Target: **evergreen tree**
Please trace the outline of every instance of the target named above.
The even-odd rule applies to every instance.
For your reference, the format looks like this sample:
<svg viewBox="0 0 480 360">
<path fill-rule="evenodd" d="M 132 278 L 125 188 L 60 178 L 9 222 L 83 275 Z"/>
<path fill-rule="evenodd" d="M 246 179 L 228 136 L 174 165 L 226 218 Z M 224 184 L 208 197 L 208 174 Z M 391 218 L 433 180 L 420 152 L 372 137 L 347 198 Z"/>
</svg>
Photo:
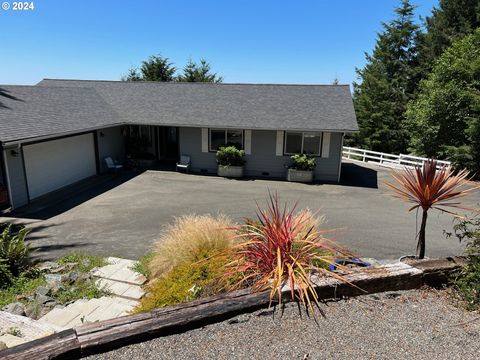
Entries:
<svg viewBox="0 0 480 360">
<path fill-rule="evenodd" d="M 458 168 L 468 168 L 480 175 L 480 27 L 472 34 L 458 41 L 450 48 L 446 50 L 436 63 L 427 79 L 421 82 L 418 99 L 408 105 L 406 127 L 412 134 L 411 147 L 415 154 L 452 160 Z"/>
<path fill-rule="evenodd" d="M 427 17 L 425 21 L 426 31 L 419 40 L 419 51 L 423 74 L 425 78 L 430 71 L 436 59 L 455 41 L 471 33 L 480 26 L 480 0 L 440 0 L 438 8 L 434 8 L 430 17 Z"/>
<path fill-rule="evenodd" d="M 149 57 L 149 60 L 143 61 L 140 69 L 141 75 L 142 80 L 147 81 L 160 81 L 164 82 L 173 81 L 176 68 L 170 63 L 168 58 L 160 56 L 161 55 L 155 56 L 154 55 Z"/>
<path fill-rule="evenodd" d="M 182 82 L 200 82 L 221 83 L 223 80 L 223 78 L 212 72 L 210 64 L 204 59 L 200 59 L 200 63 L 196 63 L 190 59 L 183 69 L 183 73 L 177 77 L 177 81 Z"/>
<path fill-rule="evenodd" d="M 378 151 L 393 153 L 398 153 L 406 151 L 409 138 L 408 133 L 402 125 L 405 109 L 408 101 L 414 97 L 419 75 L 416 41 L 419 34 L 419 25 L 414 22 L 414 8 L 408 0 L 403 0 L 395 10 L 396 18 L 388 23 L 383 23 L 383 31 L 378 35 L 376 45 L 371 55 L 366 54 L 367 63 L 364 68 L 356 70 L 361 83 L 354 83 L 354 103 L 360 130 L 361 131 L 349 139 L 348 143 Z"/>
<path fill-rule="evenodd" d="M 138 69 L 133 67 L 128 70 L 128 72 L 120 79 L 123 81 L 141 81 L 143 80 L 141 76 L 138 72 Z"/>
</svg>

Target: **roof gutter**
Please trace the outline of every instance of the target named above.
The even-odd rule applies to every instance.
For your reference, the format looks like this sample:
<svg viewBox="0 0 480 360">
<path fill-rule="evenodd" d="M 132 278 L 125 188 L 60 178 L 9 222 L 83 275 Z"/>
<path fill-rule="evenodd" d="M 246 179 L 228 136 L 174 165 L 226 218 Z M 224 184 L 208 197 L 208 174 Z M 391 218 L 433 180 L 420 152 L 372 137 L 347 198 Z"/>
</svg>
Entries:
<svg viewBox="0 0 480 360">
<path fill-rule="evenodd" d="M 218 126 L 195 124 L 162 124 L 127 122 L 120 122 L 122 123 L 117 123 L 82 129 L 78 129 L 70 131 L 55 133 L 41 136 L 17 139 L 1 142 L 3 149 L 10 149 L 19 148 L 21 144 L 38 141 L 81 133 L 99 130 L 112 127 L 133 125 L 142 126 L 160 126 L 177 127 L 200 128 L 207 128 L 236 129 L 242 130 L 246 129 L 264 131 L 275 131 L 280 130 L 284 131 L 313 132 L 349 133 L 357 132 L 359 130 L 333 129 L 311 129 L 291 128 L 287 129 L 277 128 L 264 128 L 258 127 L 258 128 L 235 126 Z"/>
</svg>

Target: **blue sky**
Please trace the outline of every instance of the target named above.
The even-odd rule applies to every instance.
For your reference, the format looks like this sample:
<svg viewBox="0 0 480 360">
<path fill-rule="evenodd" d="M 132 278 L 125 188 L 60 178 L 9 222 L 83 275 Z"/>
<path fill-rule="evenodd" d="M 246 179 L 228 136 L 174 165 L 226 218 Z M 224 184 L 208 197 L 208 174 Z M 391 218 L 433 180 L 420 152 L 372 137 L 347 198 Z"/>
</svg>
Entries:
<svg viewBox="0 0 480 360">
<path fill-rule="evenodd" d="M 179 0 L 173 1 L 155 0 L 34 0 L 35 11 L 0 10 L 1 55 L 0 59 L 0 84 L 34 84 L 43 78 L 118 79 L 130 67 L 135 66 L 150 55 L 159 53 L 170 58 L 179 68 L 189 59 L 206 58 L 226 82 L 257 83 L 331 83 L 336 76 L 343 83 L 350 83 L 356 79 L 355 68 L 364 65 L 364 51 L 371 51 L 382 22 L 392 18 L 394 8 L 400 0 L 293 0 L 289 1 L 251 0 Z M 418 15 L 427 16 L 438 0 L 414 0 Z"/>
</svg>

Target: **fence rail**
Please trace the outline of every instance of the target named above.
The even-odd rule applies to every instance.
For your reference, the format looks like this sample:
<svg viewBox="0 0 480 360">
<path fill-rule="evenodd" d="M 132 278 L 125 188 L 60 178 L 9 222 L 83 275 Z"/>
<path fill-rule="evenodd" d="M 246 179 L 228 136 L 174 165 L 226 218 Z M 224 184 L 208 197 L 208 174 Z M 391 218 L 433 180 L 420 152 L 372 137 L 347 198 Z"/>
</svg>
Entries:
<svg viewBox="0 0 480 360">
<path fill-rule="evenodd" d="M 429 159 L 427 158 L 403 154 L 396 155 L 351 147 L 343 146 L 342 155 L 344 159 L 376 163 L 380 165 L 391 167 L 411 167 L 420 166 Z M 441 160 L 437 160 L 437 167 L 440 168 L 444 166 L 450 166 L 452 162 Z"/>
</svg>

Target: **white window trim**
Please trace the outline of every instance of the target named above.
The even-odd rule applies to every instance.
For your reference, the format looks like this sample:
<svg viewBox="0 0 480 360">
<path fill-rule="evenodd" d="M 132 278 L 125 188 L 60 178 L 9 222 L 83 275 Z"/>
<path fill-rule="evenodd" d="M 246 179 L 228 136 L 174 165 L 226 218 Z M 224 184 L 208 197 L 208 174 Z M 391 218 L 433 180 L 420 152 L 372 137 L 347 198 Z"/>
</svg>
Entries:
<svg viewBox="0 0 480 360">
<path fill-rule="evenodd" d="M 305 134 L 314 134 L 320 136 L 320 142 L 319 146 L 318 153 L 314 154 L 308 154 L 316 157 L 320 157 L 321 155 L 323 140 L 323 132 L 318 132 L 308 131 L 304 132 L 298 131 L 285 131 L 284 138 L 284 155 L 294 155 L 297 153 L 288 153 L 286 149 L 287 148 L 287 144 L 288 134 L 302 134 L 302 139 L 301 150 L 300 154 L 303 154 L 303 150 L 304 144 Z"/>
<path fill-rule="evenodd" d="M 240 129 L 233 129 L 215 128 L 209 128 L 208 131 L 208 146 L 209 152 L 217 152 L 217 150 L 212 149 L 212 145 L 211 136 L 212 130 L 215 131 L 224 131 L 225 135 L 225 145 L 227 142 L 227 132 L 230 131 L 241 131 L 242 133 L 242 144 L 241 148 L 244 149 L 245 147 L 245 131 Z"/>
</svg>

